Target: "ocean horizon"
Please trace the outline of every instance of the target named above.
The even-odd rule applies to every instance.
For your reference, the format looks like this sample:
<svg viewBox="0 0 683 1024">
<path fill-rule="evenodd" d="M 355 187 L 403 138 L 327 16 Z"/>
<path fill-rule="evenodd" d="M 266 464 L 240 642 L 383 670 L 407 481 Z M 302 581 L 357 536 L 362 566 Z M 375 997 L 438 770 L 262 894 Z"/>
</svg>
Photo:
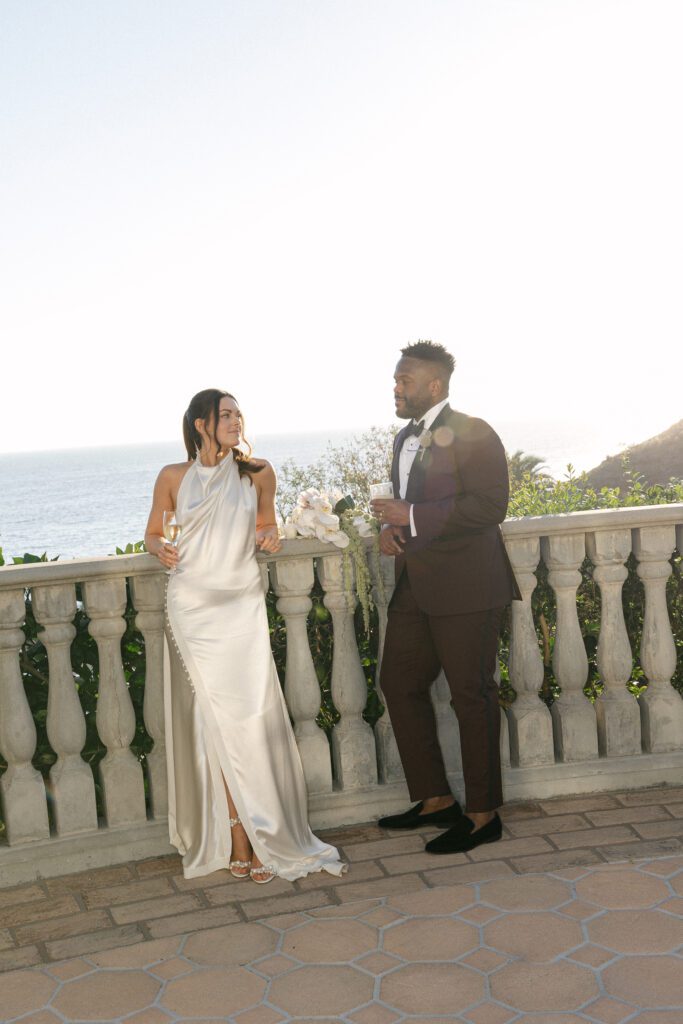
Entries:
<svg viewBox="0 0 683 1024">
<path fill-rule="evenodd" d="M 0 545 L 6 560 L 31 553 L 63 558 L 112 554 L 118 546 L 143 539 L 154 481 L 162 465 L 183 460 L 185 453 L 181 439 L 174 441 L 4 454 L 0 454 Z M 572 421 L 539 422 L 521 421 L 492 423 L 509 453 L 520 450 L 543 458 L 545 470 L 558 479 L 565 475 L 569 462 L 577 472 L 593 468 L 607 456 L 620 450 L 627 442 L 606 427 L 597 435 L 593 425 L 583 427 Z M 278 471 L 290 457 L 303 468 L 317 461 L 329 447 L 343 446 L 371 427 L 349 431 L 335 430 L 256 436 L 254 443 L 255 453 L 270 460 Z"/>
</svg>

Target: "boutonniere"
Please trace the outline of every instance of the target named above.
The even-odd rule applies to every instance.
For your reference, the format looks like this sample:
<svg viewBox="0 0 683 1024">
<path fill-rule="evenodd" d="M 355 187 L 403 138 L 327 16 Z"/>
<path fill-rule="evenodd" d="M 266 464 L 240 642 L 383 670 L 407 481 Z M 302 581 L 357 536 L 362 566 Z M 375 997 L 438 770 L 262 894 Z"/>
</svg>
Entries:
<svg viewBox="0 0 683 1024">
<path fill-rule="evenodd" d="M 420 460 L 422 460 L 426 451 L 432 444 L 432 432 L 428 429 L 424 429 L 417 439 L 420 447 Z"/>
</svg>

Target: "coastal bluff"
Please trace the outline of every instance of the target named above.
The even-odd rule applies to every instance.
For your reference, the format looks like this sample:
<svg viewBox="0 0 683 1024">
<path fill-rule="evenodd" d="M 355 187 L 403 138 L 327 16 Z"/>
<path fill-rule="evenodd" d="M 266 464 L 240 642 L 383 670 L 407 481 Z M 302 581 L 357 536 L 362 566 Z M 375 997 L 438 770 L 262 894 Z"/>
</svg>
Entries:
<svg viewBox="0 0 683 1024">
<path fill-rule="evenodd" d="M 660 434 L 628 448 L 623 452 L 606 458 L 602 463 L 587 473 L 588 482 L 596 489 L 604 487 L 617 487 L 624 488 L 626 484 L 624 459 L 627 455 L 629 471 L 640 474 L 649 485 L 666 485 L 671 478 L 683 479 L 683 418 Z"/>
</svg>

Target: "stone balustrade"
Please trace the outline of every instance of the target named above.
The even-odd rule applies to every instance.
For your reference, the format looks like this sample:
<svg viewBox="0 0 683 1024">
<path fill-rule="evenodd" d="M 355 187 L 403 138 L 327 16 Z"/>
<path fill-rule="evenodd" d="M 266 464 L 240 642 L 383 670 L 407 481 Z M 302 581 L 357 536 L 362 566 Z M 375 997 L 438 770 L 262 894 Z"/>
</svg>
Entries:
<svg viewBox="0 0 683 1024">
<path fill-rule="evenodd" d="M 163 632 L 165 577 L 156 560 L 145 554 L 3 567 L 0 571 L 0 754 L 8 766 L 0 778 L 0 801 L 5 830 L 0 846 L 0 885 L 169 852 L 163 704 L 164 671 L 168 671 Z M 667 609 L 666 584 L 672 572 L 671 556 L 683 548 L 683 504 L 509 519 L 502 530 L 524 600 L 512 604 L 508 671 L 517 698 L 506 708 L 501 739 L 506 799 L 536 798 L 683 782 L 683 701 L 670 684 L 676 665 L 676 648 Z M 385 711 L 372 729 L 363 716 L 369 692 L 355 637 L 352 604 L 345 593 L 341 553 L 314 541 L 286 541 L 277 556 L 258 556 L 268 574 L 287 633 L 284 689 L 307 781 L 311 822 L 317 828 L 366 820 L 405 806 L 407 793 L 389 716 Z M 57 758 L 45 780 L 33 764 L 37 732 L 22 681 L 21 662 L 27 592 L 49 664 L 46 710 L 47 738 Z M 70 658 L 78 591 L 97 647 L 99 674 L 96 726 L 105 753 L 94 772 L 82 757 L 87 727 Z M 339 717 L 329 738 L 316 722 L 322 699 L 306 626 L 316 575 L 334 628 L 331 696 Z M 146 647 L 146 678 L 142 717 L 152 748 L 141 761 L 130 749 L 137 723 L 120 653 L 128 594 Z M 604 690 L 593 704 L 584 694 L 589 664 L 577 612 L 577 590 L 585 557 L 589 557 L 600 598 L 597 665 Z M 541 562 L 545 564 L 557 611 L 551 664 L 560 692 L 550 709 L 539 697 L 545 667 L 531 603 Z M 458 730 L 443 675 L 434 682 L 433 697 L 438 730 L 454 791 L 463 793 Z M 625 624 L 622 593 L 628 557 L 634 555 L 645 595 L 641 650 L 632 652 Z M 392 574 L 392 560 L 383 559 L 384 589 L 375 585 L 381 659 Z M 650 685 L 639 700 L 628 690 L 636 655 Z M 100 790 L 98 819 L 95 784 Z"/>
</svg>

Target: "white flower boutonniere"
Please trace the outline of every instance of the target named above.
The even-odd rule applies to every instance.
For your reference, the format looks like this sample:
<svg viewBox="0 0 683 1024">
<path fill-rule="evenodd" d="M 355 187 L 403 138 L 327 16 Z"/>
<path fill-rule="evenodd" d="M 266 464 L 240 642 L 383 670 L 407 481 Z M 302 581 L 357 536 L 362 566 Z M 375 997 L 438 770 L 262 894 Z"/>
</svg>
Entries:
<svg viewBox="0 0 683 1024">
<path fill-rule="evenodd" d="M 432 432 L 428 429 L 424 429 L 417 439 L 420 447 L 420 460 L 422 460 L 426 450 L 432 445 Z"/>
</svg>

